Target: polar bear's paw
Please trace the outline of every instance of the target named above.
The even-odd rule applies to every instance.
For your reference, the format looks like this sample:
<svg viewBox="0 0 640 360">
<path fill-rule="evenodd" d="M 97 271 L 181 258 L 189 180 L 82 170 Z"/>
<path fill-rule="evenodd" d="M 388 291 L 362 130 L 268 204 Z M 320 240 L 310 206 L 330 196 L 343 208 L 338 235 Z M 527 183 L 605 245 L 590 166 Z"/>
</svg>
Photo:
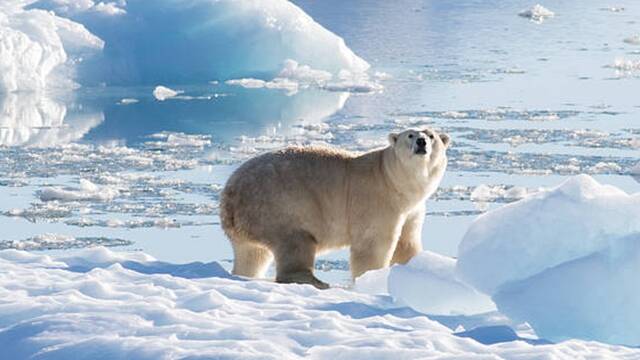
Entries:
<svg viewBox="0 0 640 360">
<path fill-rule="evenodd" d="M 329 289 L 330 285 L 316 278 L 310 270 L 305 270 L 303 271 L 283 274 L 276 277 L 276 282 L 281 283 L 288 283 L 309 284 L 319 289 Z"/>
</svg>

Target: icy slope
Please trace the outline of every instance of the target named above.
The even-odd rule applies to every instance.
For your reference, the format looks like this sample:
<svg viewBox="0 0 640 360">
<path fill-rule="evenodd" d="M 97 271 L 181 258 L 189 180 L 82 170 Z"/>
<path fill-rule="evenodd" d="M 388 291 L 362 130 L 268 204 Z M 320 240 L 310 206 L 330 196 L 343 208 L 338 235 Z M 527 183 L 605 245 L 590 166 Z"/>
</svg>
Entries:
<svg viewBox="0 0 640 360">
<path fill-rule="evenodd" d="M 288 58 L 318 70 L 337 74 L 343 70 L 356 74 L 364 71 L 370 66 L 350 50 L 342 39 L 321 26 L 297 6 L 286 0 L 138 0 L 118 1 L 64 0 L 4 0 L 0 7 L 0 92 L 35 90 L 53 86 L 69 87 L 70 79 L 84 85 L 148 85 L 186 83 L 204 83 L 208 81 L 247 77 L 271 79 L 277 75 Z"/>
<path fill-rule="evenodd" d="M 555 345 L 533 346 L 521 341 L 485 346 L 473 340 L 452 335 L 451 330 L 410 309 L 394 307 L 389 298 L 364 295 L 340 289 L 320 291 L 309 286 L 276 284 L 264 281 L 244 281 L 232 279 L 215 263 L 178 265 L 159 262 L 142 253 L 115 253 L 100 247 L 69 257 L 51 257 L 13 250 L 0 251 L 0 344 L 4 355 L 12 359 L 94 359 L 98 356 L 112 359 L 125 358 L 132 359 L 199 358 L 322 359 L 423 358 L 438 357 L 510 359 L 536 359 L 552 355 L 558 359 L 595 358 L 630 358 L 640 356 L 640 350 L 589 342 L 571 341 Z"/>
<path fill-rule="evenodd" d="M 632 345 L 640 345 L 640 290 L 638 290 L 637 275 L 640 271 L 640 193 L 631 196 L 616 187 L 600 184 L 586 174 L 571 178 L 556 188 L 540 192 L 521 201 L 507 205 L 482 215 L 472 224 L 460 244 L 457 268 L 464 279 L 477 288 L 491 295 L 501 312 L 515 320 L 529 322 L 541 337 L 555 341 L 575 337 Z"/>
</svg>

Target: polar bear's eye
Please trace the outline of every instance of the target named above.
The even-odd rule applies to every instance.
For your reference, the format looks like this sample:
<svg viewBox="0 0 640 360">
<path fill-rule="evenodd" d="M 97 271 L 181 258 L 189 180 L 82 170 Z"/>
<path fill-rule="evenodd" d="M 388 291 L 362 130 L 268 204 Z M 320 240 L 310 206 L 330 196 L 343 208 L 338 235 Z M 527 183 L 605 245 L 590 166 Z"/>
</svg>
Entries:
<svg viewBox="0 0 640 360">
<path fill-rule="evenodd" d="M 409 134 L 408 137 L 408 138 L 412 139 L 413 138 L 413 134 Z"/>
<path fill-rule="evenodd" d="M 429 134 L 429 137 L 432 141 L 434 139 L 434 135 L 433 134 Z"/>
</svg>

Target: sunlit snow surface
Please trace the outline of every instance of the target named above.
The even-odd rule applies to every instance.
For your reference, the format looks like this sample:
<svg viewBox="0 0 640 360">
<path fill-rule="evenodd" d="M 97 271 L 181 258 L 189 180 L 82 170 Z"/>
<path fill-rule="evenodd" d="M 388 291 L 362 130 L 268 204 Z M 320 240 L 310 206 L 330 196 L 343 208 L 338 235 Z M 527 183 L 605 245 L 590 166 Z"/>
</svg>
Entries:
<svg viewBox="0 0 640 360">
<path fill-rule="evenodd" d="M 61 250 L 96 245 L 115 246 L 114 250 L 140 250 L 168 263 L 217 262 L 229 270 L 232 251 L 218 224 L 218 195 L 231 172 L 244 160 L 261 152 L 291 144 L 326 144 L 363 152 L 386 144 L 386 134 L 408 127 L 433 126 L 452 135 L 448 171 L 440 188 L 429 203 L 422 241 L 427 250 L 456 258 L 458 245 L 472 220 L 480 214 L 560 184 L 567 176 L 587 173 L 603 184 L 612 184 L 631 194 L 640 191 L 640 105 L 637 94 L 640 83 L 640 51 L 634 42 L 640 10 L 632 0 L 603 5 L 599 0 L 542 4 L 556 15 L 539 24 L 516 15 L 524 9 L 531 9 L 535 1 L 376 1 L 364 7 L 352 1 L 293 1 L 320 24 L 344 39 L 351 50 L 372 65 L 366 79 L 330 70 L 341 87 L 328 88 L 323 66 L 301 58 L 287 66 L 288 53 L 270 63 L 270 73 L 203 78 L 197 85 L 156 79 L 144 85 L 83 87 L 74 92 L 14 93 L 0 96 L 0 248 L 49 249 L 46 253 L 73 257 L 76 250 Z M 449 334 L 444 342 L 414 335 L 395 320 L 381 338 L 361 337 L 353 343 L 379 345 L 390 336 L 428 351 L 448 348 Z M 338 286 L 350 286 L 346 251 L 324 255 L 317 263 L 318 276 Z M 610 347 L 570 341 L 550 351 L 570 359 L 586 353 L 605 356 Z M 507 325 L 517 330 L 525 324 L 470 318 L 436 318 L 441 322 L 468 330 L 480 325 Z M 19 72 L 15 66 L 10 74 L 25 75 L 13 83 L 38 84 L 43 73 L 53 80 L 68 75 L 69 65 L 50 72 Z M 57 10 L 59 15 L 124 16 L 113 4 L 94 8 Z M 64 59 L 90 58 L 104 45 L 89 36 Z M 226 279 L 233 289 L 255 286 L 278 289 L 291 299 L 300 291 L 263 282 L 238 284 Z M 383 305 L 336 289 L 332 302 Z M 294 355 L 303 354 L 310 345 L 301 337 L 285 335 L 290 343 Z M 21 17 L 0 18 L 0 29 L 26 26 Z M 159 86 L 182 93 L 160 101 L 153 91 Z M 225 80 L 252 79 L 254 87 L 225 84 Z M 218 338 L 236 339 L 245 334 L 231 329 Z M 430 267 L 419 263 L 411 271 L 429 276 Z M 40 1 L 38 6 L 50 8 L 70 1 Z M 451 287 L 451 297 L 465 293 L 457 287 Z M 336 328 L 342 328 L 342 315 L 337 315 Z M 115 275 L 111 286 L 118 288 L 119 275 Z M 39 15 L 52 21 L 52 14 L 43 12 Z M 352 333 L 366 333 L 364 324 Z M 26 276 L 40 277 L 25 267 Z M 272 353 L 266 344 L 259 353 Z M 128 1 L 129 6 L 141 5 L 140 1 Z M 46 49 L 57 57 L 58 48 Z M 70 34 L 86 34 L 77 28 Z M 140 282 L 156 281 L 140 276 Z"/>
<path fill-rule="evenodd" d="M 308 285 L 283 285 L 265 281 L 243 281 L 231 278 L 217 263 L 172 264 L 158 261 L 142 253 L 114 253 L 102 247 L 67 256 L 52 257 L 14 250 L 0 251 L 0 341 L 4 354 L 11 354 L 13 359 L 89 359 L 99 355 L 111 358 L 144 359 L 186 358 L 281 359 L 313 358 L 356 359 L 455 357 L 468 359 L 503 358 L 537 359 L 552 354 L 558 358 L 634 358 L 640 354 L 640 350 L 575 340 L 553 345 L 531 345 L 524 341 L 511 342 L 487 346 L 468 338 L 454 335 L 454 331 L 414 310 L 395 304 L 390 297 L 365 295 L 342 289 L 318 290 Z M 492 341 L 478 329 L 474 336 L 482 341 Z M 494 326 L 488 333 L 497 334 Z"/>
</svg>

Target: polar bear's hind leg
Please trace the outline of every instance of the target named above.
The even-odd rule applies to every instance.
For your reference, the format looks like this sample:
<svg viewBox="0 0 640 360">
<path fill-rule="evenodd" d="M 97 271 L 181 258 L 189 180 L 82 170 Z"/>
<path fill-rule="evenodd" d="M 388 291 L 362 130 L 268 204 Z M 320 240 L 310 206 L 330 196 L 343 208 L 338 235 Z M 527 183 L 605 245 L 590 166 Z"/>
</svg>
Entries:
<svg viewBox="0 0 640 360">
<path fill-rule="evenodd" d="M 273 256 L 270 250 L 263 246 L 256 243 L 232 241 L 232 243 L 234 254 L 234 264 L 232 272 L 235 275 L 250 277 L 255 278 L 263 277 L 273 259 Z"/>
</svg>

